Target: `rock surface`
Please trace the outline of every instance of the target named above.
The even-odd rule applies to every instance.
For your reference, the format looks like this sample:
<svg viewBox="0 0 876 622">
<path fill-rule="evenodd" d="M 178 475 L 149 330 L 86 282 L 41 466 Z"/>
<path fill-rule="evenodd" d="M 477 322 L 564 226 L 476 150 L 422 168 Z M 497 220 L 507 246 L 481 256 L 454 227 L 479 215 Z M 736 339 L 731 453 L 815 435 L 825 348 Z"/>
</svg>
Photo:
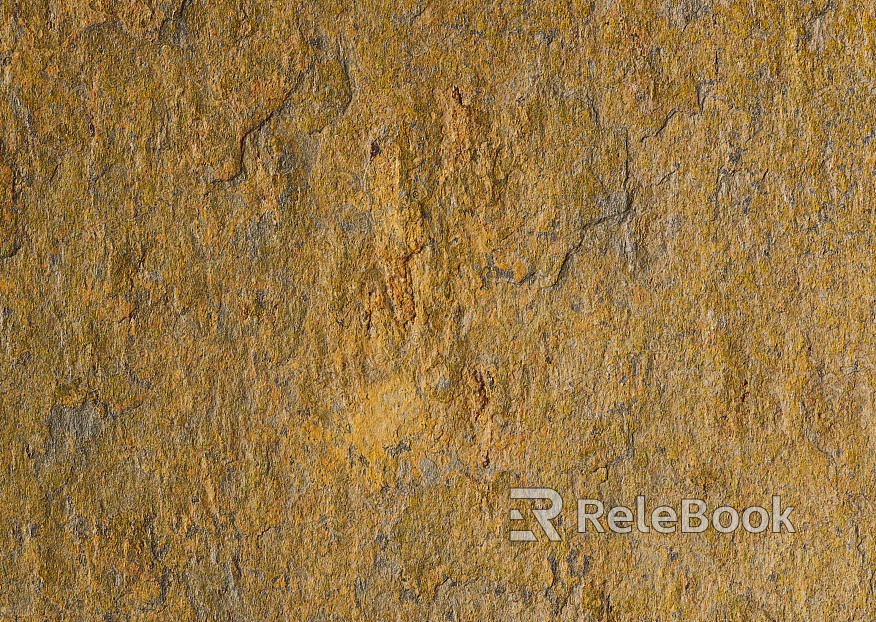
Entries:
<svg viewBox="0 0 876 622">
<path fill-rule="evenodd" d="M 0 618 L 12 620 L 869 620 L 875 615 L 876 325 L 874 177 L 876 162 L 876 10 L 872 3 L 831 0 L 644 0 L 348 3 L 265 0 L 6 0 L 0 3 L 0 544 Z M 774 494 L 794 506 L 795 533 L 577 534 L 573 500 L 587 497 L 630 506 L 639 494 L 674 506 L 689 496 L 736 507 L 767 504 Z M 545 485 L 563 493 L 562 541 L 509 542 L 509 488 Z"/>
</svg>

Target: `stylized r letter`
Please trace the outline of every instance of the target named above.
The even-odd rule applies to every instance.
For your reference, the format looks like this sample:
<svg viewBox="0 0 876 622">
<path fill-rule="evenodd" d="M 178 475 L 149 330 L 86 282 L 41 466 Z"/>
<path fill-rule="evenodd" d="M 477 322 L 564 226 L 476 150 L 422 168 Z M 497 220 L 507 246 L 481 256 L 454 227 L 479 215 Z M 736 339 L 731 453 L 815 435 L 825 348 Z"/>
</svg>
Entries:
<svg viewBox="0 0 876 622">
<path fill-rule="evenodd" d="M 511 499 L 545 499 L 551 501 L 551 506 L 546 509 L 532 509 L 532 512 L 548 539 L 552 541 L 561 541 L 560 535 L 550 521 L 557 517 L 562 510 L 562 498 L 555 490 L 547 488 L 511 488 L 510 493 Z M 510 530 L 510 541 L 527 542 L 535 541 L 536 537 L 531 530 Z M 519 510 L 513 508 L 509 511 L 511 520 L 523 520 L 523 516 Z"/>
</svg>

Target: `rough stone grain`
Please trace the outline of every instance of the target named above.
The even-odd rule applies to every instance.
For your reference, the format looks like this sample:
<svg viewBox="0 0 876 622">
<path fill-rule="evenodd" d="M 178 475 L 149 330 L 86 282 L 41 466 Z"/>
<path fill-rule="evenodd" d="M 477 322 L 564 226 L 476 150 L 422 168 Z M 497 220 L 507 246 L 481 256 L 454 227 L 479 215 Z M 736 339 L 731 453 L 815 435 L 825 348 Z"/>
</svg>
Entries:
<svg viewBox="0 0 876 622">
<path fill-rule="evenodd" d="M 748 620 L 869 620 L 876 616 L 876 321 L 874 179 L 876 160 L 876 10 L 873 3 L 841 0 L 538 0 L 531 2 L 297 2 L 293 0 L 0 0 L 0 620 Z M 574 498 L 631 504 L 637 494 L 675 505 L 688 496 L 737 507 L 767 503 L 774 493 L 793 505 L 796 534 L 576 534 Z M 546 485 L 563 493 L 562 542 L 510 543 L 509 487 Z"/>
</svg>

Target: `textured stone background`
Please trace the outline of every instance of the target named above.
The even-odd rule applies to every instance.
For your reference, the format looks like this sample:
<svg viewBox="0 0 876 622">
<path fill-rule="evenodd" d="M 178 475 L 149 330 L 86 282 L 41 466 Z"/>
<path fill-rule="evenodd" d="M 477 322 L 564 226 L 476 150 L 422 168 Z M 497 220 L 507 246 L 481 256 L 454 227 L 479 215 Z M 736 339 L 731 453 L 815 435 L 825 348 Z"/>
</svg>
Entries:
<svg viewBox="0 0 876 622">
<path fill-rule="evenodd" d="M 871 620 L 876 613 L 874 329 L 876 16 L 873 3 L 841 0 L 572 0 L 565 2 L 299 3 L 282 0 L 1 0 L 0 22 L 0 618 L 30 620 Z M 630 504 L 637 493 L 676 505 L 683 496 L 744 507 L 780 494 L 795 510 L 796 535 L 575 535 L 571 513 L 575 496 Z M 510 544 L 509 486 L 549 485 L 563 493 L 568 507 L 559 543 Z"/>
</svg>

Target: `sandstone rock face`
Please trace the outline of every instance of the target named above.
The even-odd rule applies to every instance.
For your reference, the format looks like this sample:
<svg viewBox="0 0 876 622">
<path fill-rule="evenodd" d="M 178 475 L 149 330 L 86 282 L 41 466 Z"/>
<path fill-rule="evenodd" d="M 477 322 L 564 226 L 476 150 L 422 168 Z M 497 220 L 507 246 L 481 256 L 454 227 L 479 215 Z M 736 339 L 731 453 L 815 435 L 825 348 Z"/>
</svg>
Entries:
<svg viewBox="0 0 876 622">
<path fill-rule="evenodd" d="M 876 191 L 876 10 L 872 3 L 831 0 L 614 0 L 354 3 L 263 0 L 4 0 L 0 5 L 0 614 L 2 620 L 870 620 L 876 613 L 876 375 Z M 794 533 L 576 533 L 576 498 L 633 506 L 637 495 L 676 507 L 686 497 L 739 508 L 768 504 L 774 494 L 793 507 Z M 511 487 L 549 487 L 563 495 L 558 541 L 549 541 L 529 517 L 537 542 L 510 542 L 510 531 Z"/>
</svg>

